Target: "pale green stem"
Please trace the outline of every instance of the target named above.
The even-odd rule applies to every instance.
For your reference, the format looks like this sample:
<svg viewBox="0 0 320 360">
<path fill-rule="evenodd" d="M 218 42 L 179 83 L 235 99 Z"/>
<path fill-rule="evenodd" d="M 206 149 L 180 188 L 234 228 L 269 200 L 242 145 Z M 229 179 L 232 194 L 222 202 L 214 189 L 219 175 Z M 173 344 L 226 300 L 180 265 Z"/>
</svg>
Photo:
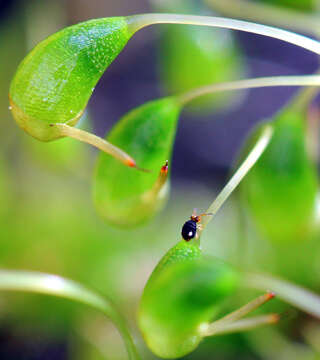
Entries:
<svg viewBox="0 0 320 360">
<path fill-rule="evenodd" d="M 239 320 L 248 314 L 261 306 L 267 302 L 274 298 L 273 293 L 267 293 L 260 296 L 243 306 L 222 318 L 204 326 L 204 324 L 200 329 L 200 333 L 204 336 L 211 336 L 219 332 L 227 326 Z"/>
<path fill-rule="evenodd" d="M 79 141 L 87 143 L 99 149 L 104 152 L 109 154 L 123 163 L 127 166 L 136 167 L 136 164 L 132 157 L 119 148 L 113 145 L 104 139 L 101 138 L 84 130 L 79 129 L 69 125 L 62 123 L 54 123 L 50 126 L 57 128 L 61 136 L 65 136 L 73 138 Z"/>
<path fill-rule="evenodd" d="M 260 290 L 267 291 L 266 290 L 275 292 L 276 296 L 288 303 L 303 311 L 308 313 L 320 319 L 320 296 L 302 287 L 296 285 L 284 280 L 274 277 L 270 275 L 262 274 L 257 274 L 249 273 L 244 275 L 243 284 L 248 287 Z"/>
<path fill-rule="evenodd" d="M 84 130 L 73 127 L 63 123 L 53 123 L 49 125 L 57 129 L 60 136 L 66 137 L 70 137 L 79 141 L 89 144 L 110 155 L 121 162 L 128 167 L 132 167 L 140 171 L 149 172 L 149 170 L 141 168 L 138 166 L 133 158 L 121 149 L 112 144 L 104 139 L 95 135 Z"/>
<path fill-rule="evenodd" d="M 282 76 L 264 77 L 240 80 L 236 81 L 217 83 L 197 88 L 177 96 L 179 102 L 183 105 L 199 97 L 216 92 L 225 91 L 231 91 L 244 89 L 264 87 L 283 86 L 320 86 L 320 75 L 299 75 L 297 76 Z"/>
<path fill-rule="evenodd" d="M 128 358 L 132 360 L 138 360 L 139 358 L 134 342 L 127 327 L 126 322 L 110 300 L 97 294 L 94 292 L 71 280 L 57 276 L 43 273 L 22 271 L 6 270 L 0 270 L 0 291 L 13 291 L 30 292 L 55 296 L 71 300 L 90 306 L 103 313 L 114 323 L 122 337 L 128 353 Z"/>
<path fill-rule="evenodd" d="M 205 0 L 206 4 L 216 11 L 225 16 L 235 17 L 238 18 L 261 23 L 266 23 L 274 26 L 287 28 L 296 31 L 303 32 L 307 32 L 311 34 L 319 35 L 320 26 L 319 25 L 320 19 L 318 15 L 309 14 L 294 10 L 281 8 L 281 6 L 277 6 L 245 0 L 229 0 L 225 1 L 217 0 Z"/>
<path fill-rule="evenodd" d="M 274 27 L 245 21 L 220 17 L 199 16 L 176 14 L 152 13 L 150 14 L 145 14 L 135 15 L 127 17 L 128 24 L 130 32 L 134 33 L 140 29 L 155 24 L 186 24 L 202 26 L 207 26 L 230 29 L 253 33 L 275 38 L 299 46 L 317 54 L 320 55 L 320 43 L 317 41 L 301 35 L 288 31 Z"/>
<path fill-rule="evenodd" d="M 201 334 L 206 337 L 211 336 L 220 335 L 230 333 L 240 332 L 254 329 L 263 325 L 269 325 L 274 324 L 279 321 L 279 316 L 276 314 L 270 314 L 266 315 L 256 316 L 251 318 L 243 319 L 227 324 L 220 328 L 218 328 L 213 331 L 208 331 Z"/>
<path fill-rule="evenodd" d="M 269 143 L 272 137 L 273 129 L 270 125 L 266 125 L 264 130 L 255 145 L 241 165 L 226 185 L 222 190 L 217 197 L 209 207 L 206 212 L 212 214 L 207 216 L 203 218 L 202 223 L 202 228 L 198 231 L 200 236 L 202 231 L 228 198 L 235 189 L 239 184 L 244 177 L 258 160 Z"/>
</svg>

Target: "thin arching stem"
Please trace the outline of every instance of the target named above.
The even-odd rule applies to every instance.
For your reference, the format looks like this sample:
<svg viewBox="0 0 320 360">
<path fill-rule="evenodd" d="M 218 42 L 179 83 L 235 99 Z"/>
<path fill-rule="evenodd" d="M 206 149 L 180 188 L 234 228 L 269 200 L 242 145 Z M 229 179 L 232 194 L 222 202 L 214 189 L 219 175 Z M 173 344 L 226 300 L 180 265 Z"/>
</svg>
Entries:
<svg viewBox="0 0 320 360">
<path fill-rule="evenodd" d="M 300 309 L 320 319 L 320 296 L 304 288 L 291 283 L 285 280 L 273 277 L 274 276 L 263 274 L 258 274 L 248 273 L 243 275 L 243 282 L 244 286 L 260 290 L 265 290 L 267 289 L 275 292 L 279 298 L 283 299 L 283 300 L 299 309 Z"/>
<path fill-rule="evenodd" d="M 201 231 L 199 231 L 199 235 L 214 216 L 245 176 L 260 157 L 265 149 L 269 143 L 272 136 L 273 130 L 271 125 L 266 125 L 260 136 L 258 140 L 249 154 L 238 169 L 231 178 L 226 185 L 206 211 L 206 213 L 210 213 L 213 215 L 209 215 L 203 218 Z"/>
<path fill-rule="evenodd" d="M 283 76 L 263 77 L 247 79 L 229 82 L 217 83 L 197 88 L 189 91 L 178 96 L 177 97 L 180 103 L 184 105 L 193 100 L 199 97 L 209 94 L 217 92 L 238 90 L 263 87 L 284 86 L 320 86 L 320 75 L 298 75 L 296 76 Z"/>
<path fill-rule="evenodd" d="M 226 1 L 216 0 L 205 0 L 206 4 L 216 11 L 225 16 L 235 17 L 261 23 L 266 23 L 274 26 L 287 28 L 296 31 L 309 33 L 318 36 L 320 28 L 319 25 L 320 18 L 316 15 L 304 13 L 290 9 L 285 9 L 280 6 L 255 2 L 246 0 L 230 0 Z"/>
<path fill-rule="evenodd" d="M 128 358 L 132 360 L 136 360 L 140 359 L 136 350 L 136 348 L 125 321 L 120 314 L 111 301 L 75 282 L 74 281 L 57 276 L 43 273 L 22 271 L 0 270 L 0 291 L 8 291 L 29 292 L 41 294 L 51 295 L 75 301 L 92 307 L 101 312 L 111 320 L 115 325 L 123 338 L 128 354 Z"/>
<path fill-rule="evenodd" d="M 258 34 L 282 40 L 306 49 L 319 55 L 320 55 L 320 43 L 317 41 L 301 35 L 288 31 L 274 27 L 245 21 L 220 17 L 199 16 L 176 14 L 154 13 L 150 14 L 145 14 L 129 16 L 127 19 L 129 26 L 129 30 L 133 33 L 144 27 L 155 24 L 185 24 L 223 28 L 236 30 Z"/>
</svg>

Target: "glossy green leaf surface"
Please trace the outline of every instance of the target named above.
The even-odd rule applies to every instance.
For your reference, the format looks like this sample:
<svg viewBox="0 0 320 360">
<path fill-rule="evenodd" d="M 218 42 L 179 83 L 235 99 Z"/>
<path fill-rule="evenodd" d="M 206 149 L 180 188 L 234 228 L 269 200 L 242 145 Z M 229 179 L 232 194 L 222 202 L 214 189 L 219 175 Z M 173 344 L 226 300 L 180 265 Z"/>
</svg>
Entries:
<svg viewBox="0 0 320 360">
<path fill-rule="evenodd" d="M 198 260 L 202 258 L 202 252 L 199 246 L 192 241 L 188 242 L 182 240 L 170 249 L 168 251 L 161 259 L 153 271 L 149 279 L 148 283 L 152 283 L 152 279 L 168 267 L 173 264 L 186 262 L 187 261 L 191 261 Z"/>
<path fill-rule="evenodd" d="M 150 171 L 149 173 L 141 172 L 125 167 L 117 161 L 101 152 L 98 157 L 94 180 L 94 202 L 99 213 L 110 223 L 120 226 L 134 226 L 149 219 L 163 204 L 168 187 L 167 182 L 155 197 L 148 197 L 159 176 L 159 172 L 166 160 L 170 161 L 180 107 L 174 98 L 169 97 L 149 102 L 131 111 L 122 118 L 115 126 L 107 137 L 108 141 L 132 155 L 140 166 Z"/>
<path fill-rule="evenodd" d="M 122 16 L 113 18 L 105 18 L 92 20 L 68 27 L 52 35 L 37 45 L 25 58 L 20 65 L 11 84 L 9 95 L 13 114 L 16 120 L 21 127 L 33 136 L 44 141 L 54 140 L 58 136 L 56 130 L 48 125 L 55 123 L 65 123 L 72 125 L 76 124 L 87 104 L 96 84 L 106 69 L 126 44 L 132 34 L 129 33 L 126 20 Z"/>
<path fill-rule="evenodd" d="M 197 27 L 185 25 L 177 26 L 167 26 L 165 30 L 161 35 L 159 45 L 159 68 L 160 76 L 166 87 L 170 93 L 175 94 L 213 83 L 218 82 L 230 81 L 238 78 L 245 72 L 244 65 L 240 50 L 231 31 L 224 29 L 215 29 L 203 27 Z M 193 108 L 203 109 L 213 107 L 220 108 L 228 104 L 236 94 L 234 93 L 216 93 L 218 94 L 208 95 L 192 102 Z M 195 4 L 189 1 L 173 1 L 170 5 L 164 6 L 160 6 L 161 11 L 167 12 L 172 10 L 175 12 L 195 14 L 200 14 L 203 10 L 199 4 Z"/>
<path fill-rule="evenodd" d="M 225 297 L 233 293 L 238 283 L 238 278 L 236 272 L 221 261 L 215 258 L 203 259 L 200 250 L 196 250 L 197 245 L 189 244 L 183 240 L 170 250 L 160 262 L 149 279 L 142 296 L 139 311 L 139 326 L 150 349 L 157 355 L 163 358 L 177 358 L 185 355 L 194 350 L 202 339 L 199 330 L 200 326 L 209 322 L 217 312 L 220 304 Z"/>
<path fill-rule="evenodd" d="M 261 232 L 271 240 L 278 242 L 286 241 L 291 242 L 303 239 L 307 237 L 312 226 L 318 185 L 316 169 L 309 157 L 306 150 L 305 135 L 305 115 L 303 111 L 289 108 L 284 110 L 273 119 L 274 134 L 269 145 L 255 166 L 245 178 L 240 186 L 242 198 L 246 201 L 248 208 Z M 259 132 L 259 127 L 254 135 Z"/>
</svg>

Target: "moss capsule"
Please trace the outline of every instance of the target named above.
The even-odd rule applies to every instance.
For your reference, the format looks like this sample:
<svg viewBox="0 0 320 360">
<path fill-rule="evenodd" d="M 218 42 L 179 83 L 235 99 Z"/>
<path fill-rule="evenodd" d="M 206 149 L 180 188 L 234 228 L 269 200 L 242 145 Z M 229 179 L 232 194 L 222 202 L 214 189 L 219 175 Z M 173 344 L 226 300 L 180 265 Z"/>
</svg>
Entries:
<svg viewBox="0 0 320 360">
<path fill-rule="evenodd" d="M 215 258 L 204 258 L 199 247 L 195 243 L 182 240 L 167 253 L 155 268 L 146 285 L 139 305 L 138 321 L 140 329 L 149 348 L 158 356 L 165 358 L 179 358 L 195 350 L 204 337 L 226 332 L 246 330 L 247 326 L 242 327 L 241 322 L 236 321 L 274 297 L 274 293 L 266 293 L 241 308 L 210 324 L 209 323 L 217 314 L 224 300 L 233 294 L 240 284 L 240 274 L 223 262 Z M 274 313 L 258 319 L 251 318 L 249 322 L 253 321 L 255 326 L 277 322 L 277 317 Z"/>
<path fill-rule="evenodd" d="M 198 331 L 199 326 L 203 323 L 209 322 L 217 311 L 217 306 L 225 296 L 229 295 L 234 290 L 236 283 L 236 276 L 230 268 L 220 262 L 204 261 L 200 250 L 198 246 L 183 240 L 170 250 L 163 258 L 155 269 L 146 286 L 141 301 L 139 311 L 139 326 L 150 349 L 157 355 L 163 358 L 175 358 L 183 356 L 194 350 L 203 338 Z"/>
<path fill-rule="evenodd" d="M 68 27 L 50 36 L 35 47 L 26 57 L 20 65 L 11 84 L 9 95 L 13 115 L 20 126 L 33 136 L 46 142 L 61 136 L 55 127 L 50 127 L 50 124 L 63 123 L 70 125 L 75 125 L 81 116 L 96 84 L 108 66 L 120 52 L 131 36 L 128 31 L 126 19 L 120 17 L 93 20 Z"/>
<path fill-rule="evenodd" d="M 99 138 L 82 130 L 73 128 L 81 117 L 95 86 L 106 69 L 123 48 L 133 33 L 128 30 L 127 18 L 121 17 L 92 20 L 68 27 L 50 36 L 35 47 L 25 58 L 19 66 L 10 86 L 9 96 L 11 112 L 19 126 L 34 137 L 42 141 L 50 141 L 65 136 L 69 136 L 96 146 L 112 155 L 129 166 L 135 166 L 135 162 L 130 156 Z"/>
<path fill-rule="evenodd" d="M 141 302 L 139 317 L 139 324 L 149 348 L 157 355 L 163 358 L 176 358 L 181 357 L 195 350 L 203 338 L 199 330 L 202 325 L 208 323 L 217 313 L 218 307 L 225 298 L 233 293 L 237 284 L 236 276 L 229 267 L 219 262 L 202 261 L 174 264 L 156 278 L 152 284 L 145 289 Z"/>
<path fill-rule="evenodd" d="M 276 116 L 272 123 L 274 130 L 274 134 L 268 147 L 255 166 L 240 185 L 241 195 L 247 205 L 249 210 L 259 229 L 267 238 L 276 242 L 290 242 L 306 238 L 310 233 L 314 220 L 316 200 L 318 185 L 316 168 L 307 153 L 305 137 L 306 133 L 305 111 L 289 106 Z M 258 127 L 254 136 L 260 131 Z"/>
<path fill-rule="evenodd" d="M 112 158 L 101 152 L 98 157 L 94 180 L 94 200 L 98 213 L 111 224 L 127 227 L 138 225 L 149 219 L 164 205 L 169 186 L 165 173 L 161 171 L 167 159 L 170 159 L 181 105 L 173 98 L 169 97 L 149 102 L 129 112 L 117 123 L 108 136 L 107 140 L 131 154 L 143 168 L 149 169 L 151 173 L 133 172 L 120 164 Z"/>
</svg>

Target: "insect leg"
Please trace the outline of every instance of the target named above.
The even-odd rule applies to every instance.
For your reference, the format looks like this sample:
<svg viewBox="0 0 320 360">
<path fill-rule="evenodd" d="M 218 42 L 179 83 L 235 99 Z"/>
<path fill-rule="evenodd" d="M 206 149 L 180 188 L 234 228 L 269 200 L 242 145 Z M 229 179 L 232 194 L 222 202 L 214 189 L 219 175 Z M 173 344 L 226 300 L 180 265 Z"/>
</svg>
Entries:
<svg viewBox="0 0 320 360">
<path fill-rule="evenodd" d="M 197 230 L 202 231 L 203 227 L 204 226 L 200 223 L 198 223 L 197 226 Z"/>
</svg>

